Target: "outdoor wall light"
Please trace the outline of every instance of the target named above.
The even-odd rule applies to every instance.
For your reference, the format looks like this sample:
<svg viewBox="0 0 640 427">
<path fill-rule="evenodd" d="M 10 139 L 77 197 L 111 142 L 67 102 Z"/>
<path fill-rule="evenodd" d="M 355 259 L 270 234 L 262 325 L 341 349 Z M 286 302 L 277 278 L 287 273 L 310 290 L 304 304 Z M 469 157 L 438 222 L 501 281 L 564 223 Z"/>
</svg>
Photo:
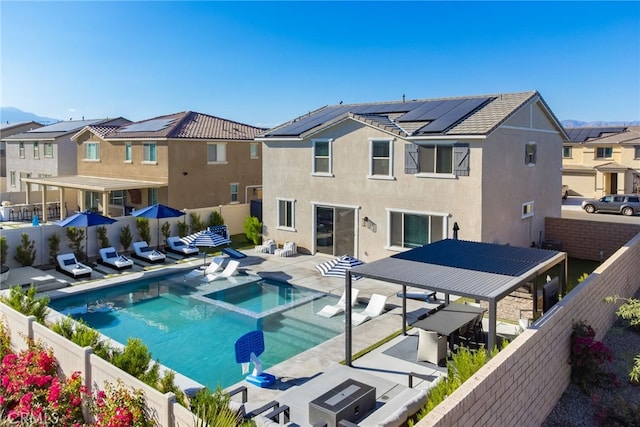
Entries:
<svg viewBox="0 0 640 427">
<path fill-rule="evenodd" d="M 362 221 L 362 227 L 366 227 L 368 226 L 370 221 L 368 217 L 366 216 L 365 216 Z"/>
<path fill-rule="evenodd" d="M 184 171 L 182 172 L 183 176 L 187 176 L 188 174 L 188 172 L 186 171 Z"/>
</svg>

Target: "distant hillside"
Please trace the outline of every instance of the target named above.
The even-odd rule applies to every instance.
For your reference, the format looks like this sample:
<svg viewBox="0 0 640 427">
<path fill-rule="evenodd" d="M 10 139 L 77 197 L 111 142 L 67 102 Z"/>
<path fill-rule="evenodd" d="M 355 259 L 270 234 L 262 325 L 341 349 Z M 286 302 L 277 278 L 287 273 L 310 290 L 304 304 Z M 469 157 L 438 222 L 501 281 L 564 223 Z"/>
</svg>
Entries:
<svg viewBox="0 0 640 427">
<path fill-rule="evenodd" d="M 22 122 L 35 121 L 46 125 L 55 123 L 61 120 L 52 118 L 47 117 L 39 116 L 33 113 L 23 111 L 17 108 L 13 107 L 6 107 L 2 106 L 4 107 L 0 107 L 0 123 L 6 124 L 7 123 L 15 123 Z"/>
<path fill-rule="evenodd" d="M 608 122 L 604 121 L 600 121 L 586 122 L 575 120 L 564 120 L 560 123 L 566 128 L 591 127 L 606 127 L 629 126 L 640 126 L 640 121 L 631 121 L 627 122 L 621 121 Z"/>
</svg>

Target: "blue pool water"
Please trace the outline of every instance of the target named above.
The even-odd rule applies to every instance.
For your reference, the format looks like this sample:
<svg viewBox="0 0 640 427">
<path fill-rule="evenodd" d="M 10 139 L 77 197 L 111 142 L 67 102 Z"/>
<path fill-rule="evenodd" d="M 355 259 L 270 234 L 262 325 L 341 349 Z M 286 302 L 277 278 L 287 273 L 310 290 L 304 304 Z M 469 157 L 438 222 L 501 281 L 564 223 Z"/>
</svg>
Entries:
<svg viewBox="0 0 640 427">
<path fill-rule="evenodd" d="M 129 337 L 140 338 L 150 350 L 152 357 L 164 365 L 212 389 L 219 385 L 227 387 L 243 379 L 241 367 L 235 360 L 234 344 L 239 337 L 252 330 L 262 330 L 265 338 L 265 351 L 260 357 L 265 370 L 274 365 L 342 333 L 344 328 L 342 315 L 328 320 L 314 314 L 327 304 L 334 304 L 338 298 L 285 283 L 260 279 L 253 276 L 238 276 L 231 282 L 221 280 L 206 284 L 185 282 L 183 274 L 179 273 L 91 291 L 52 300 L 49 305 L 52 309 L 82 319 L 90 326 L 124 345 Z"/>
</svg>

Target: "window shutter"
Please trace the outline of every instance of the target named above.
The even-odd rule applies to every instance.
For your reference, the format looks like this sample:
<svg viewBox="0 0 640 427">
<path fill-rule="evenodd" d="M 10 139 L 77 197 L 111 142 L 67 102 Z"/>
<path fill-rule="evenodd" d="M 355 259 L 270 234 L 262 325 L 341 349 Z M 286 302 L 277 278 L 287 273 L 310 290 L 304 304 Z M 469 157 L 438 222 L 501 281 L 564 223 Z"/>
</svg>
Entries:
<svg viewBox="0 0 640 427">
<path fill-rule="evenodd" d="M 533 164 L 536 164 L 537 162 L 537 144 L 534 144 L 533 147 Z"/>
<path fill-rule="evenodd" d="M 469 161 L 470 153 L 470 148 L 468 144 L 455 144 L 454 147 L 454 171 L 457 176 L 470 176 L 470 165 Z"/>
<path fill-rule="evenodd" d="M 418 173 L 419 169 L 418 152 L 419 146 L 413 143 L 405 144 L 405 174 L 414 174 Z"/>
</svg>

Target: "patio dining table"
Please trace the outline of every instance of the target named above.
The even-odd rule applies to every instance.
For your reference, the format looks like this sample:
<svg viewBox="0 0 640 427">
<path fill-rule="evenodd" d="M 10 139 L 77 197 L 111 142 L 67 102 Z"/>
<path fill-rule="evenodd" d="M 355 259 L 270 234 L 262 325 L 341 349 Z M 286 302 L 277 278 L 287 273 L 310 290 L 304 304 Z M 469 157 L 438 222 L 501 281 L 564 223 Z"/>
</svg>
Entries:
<svg viewBox="0 0 640 427">
<path fill-rule="evenodd" d="M 425 330 L 434 331 L 441 335 L 447 335 L 450 349 L 453 350 L 454 339 L 457 335 L 458 331 L 464 326 L 474 321 L 478 316 L 482 315 L 486 312 L 485 308 L 462 304 L 452 303 L 438 310 L 424 318 L 413 323 L 412 326 Z"/>
</svg>

